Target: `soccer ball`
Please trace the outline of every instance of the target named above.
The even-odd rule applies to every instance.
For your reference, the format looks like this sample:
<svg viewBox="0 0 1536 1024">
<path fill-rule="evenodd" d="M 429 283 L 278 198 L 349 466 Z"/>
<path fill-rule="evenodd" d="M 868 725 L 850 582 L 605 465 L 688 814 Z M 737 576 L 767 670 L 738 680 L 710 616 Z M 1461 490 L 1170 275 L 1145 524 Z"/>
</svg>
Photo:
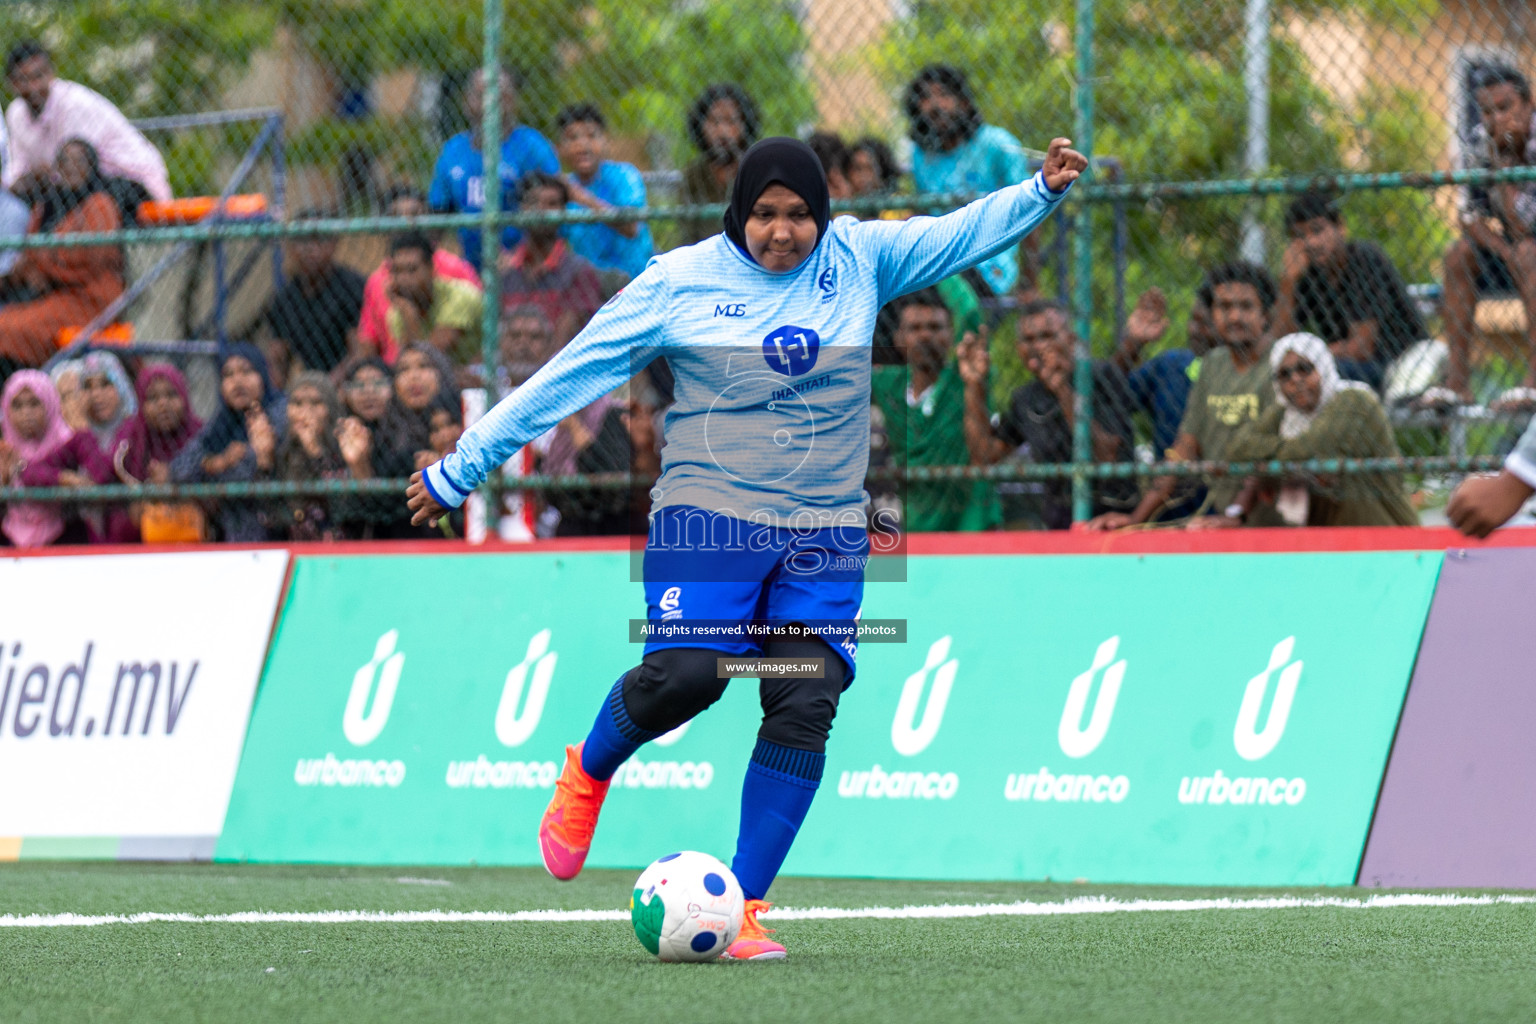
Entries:
<svg viewBox="0 0 1536 1024">
<path fill-rule="evenodd" d="M 700 962 L 715 959 L 737 938 L 743 921 L 744 895 L 736 878 L 726 865 L 705 853 L 687 851 L 665 855 L 648 867 L 636 881 L 630 905 L 633 928 L 638 939 L 646 949 L 666 962 Z"/>
</svg>

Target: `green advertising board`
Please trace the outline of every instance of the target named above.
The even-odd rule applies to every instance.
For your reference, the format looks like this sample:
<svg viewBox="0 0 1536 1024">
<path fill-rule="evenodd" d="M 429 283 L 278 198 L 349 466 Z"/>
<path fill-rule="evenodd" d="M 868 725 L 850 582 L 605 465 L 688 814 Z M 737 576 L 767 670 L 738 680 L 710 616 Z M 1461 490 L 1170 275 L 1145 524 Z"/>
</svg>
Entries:
<svg viewBox="0 0 1536 1024">
<path fill-rule="evenodd" d="M 1224 884 L 1347 884 L 1353 881 L 1442 556 L 1425 552 L 1124 556 L 912 556 L 906 582 L 868 585 L 863 617 L 907 619 L 907 643 L 860 645 L 858 678 L 844 697 L 830 743 L 826 779 L 785 871 L 824 875 Z M 627 553 L 300 558 L 263 680 L 217 856 L 219 860 L 538 864 L 535 829 L 563 759 L 563 745 L 582 739 L 612 681 L 639 659 L 640 647 L 627 641 L 629 619 L 644 615 L 640 584 L 630 581 Z M 730 859 L 739 815 L 739 789 L 758 722 L 755 681 L 739 680 L 705 716 L 642 750 L 616 775 L 589 864 L 636 868 L 675 848 L 696 848 Z"/>
</svg>

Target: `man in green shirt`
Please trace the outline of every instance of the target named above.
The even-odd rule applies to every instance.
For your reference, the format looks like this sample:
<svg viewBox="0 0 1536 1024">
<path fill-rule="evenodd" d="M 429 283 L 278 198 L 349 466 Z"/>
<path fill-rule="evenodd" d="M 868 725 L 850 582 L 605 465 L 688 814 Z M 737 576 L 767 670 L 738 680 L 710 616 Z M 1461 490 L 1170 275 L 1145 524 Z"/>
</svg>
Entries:
<svg viewBox="0 0 1536 1024">
<path fill-rule="evenodd" d="M 872 398 L 884 416 L 893 464 L 898 467 L 989 465 L 992 447 L 984 339 L 974 334 L 955 345 L 950 311 L 936 291 L 927 289 L 899 300 L 893 342 L 904 361 L 899 365 L 876 366 L 873 370 Z M 907 483 L 905 491 L 903 526 L 906 531 L 972 531 L 998 528 L 1001 518 L 994 487 L 982 479 Z"/>
<path fill-rule="evenodd" d="M 1262 416 L 1275 402 L 1272 375 L 1268 359 L 1269 331 L 1276 295 L 1275 283 L 1266 270 L 1251 263 L 1233 262 L 1211 269 L 1199 295 L 1209 310 L 1220 345 L 1204 357 L 1174 443 L 1164 456 L 1168 461 L 1225 460 L 1230 443 L 1243 425 Z M 1189 529 L 1225 528 L 1241 525 L 1249 510 L 1241 499 L 1242 479 L 1224 476 L 1210 479 L 1205 515 L 1194 517 Z M 1171 499 L 1178 478 L 1160 477 L 1131 514 L 1109 512 L 1090 521 L 1090 529 L 1111 530 L 1147 522 Z"/>
<path fill-rule="evenodd" d="M 427 342 L 446 354 L 460 367 L 480 359 L 481 291 L 472 284 L 435 273 L 433 259 L 435 246 L 427 236 L 419 232 L 412 232 L 392 238 L 388 263 L 389 277 L 386 293 L 390 306 L 386 316 L 386 326 L 391 337 L 397 339 L 401 349 L 413 343 Z"/>
</svg>

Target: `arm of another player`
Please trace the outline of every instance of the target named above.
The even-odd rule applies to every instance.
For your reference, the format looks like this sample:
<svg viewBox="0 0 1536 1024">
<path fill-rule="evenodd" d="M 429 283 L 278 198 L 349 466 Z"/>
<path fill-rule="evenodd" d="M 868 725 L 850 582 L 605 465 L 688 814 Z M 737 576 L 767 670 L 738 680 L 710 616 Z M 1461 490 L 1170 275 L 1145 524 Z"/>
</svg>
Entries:
<svg viewBox="0 0 1536 1024">
<path fill-rule="evenodd" d="M 1454 492 L 1447 506 L 1447 516 L 1453 526 L 1468 536 L 1485 538 L 1515 515 L 1536 491 L 1536 420 L 1532 420 L 1505 462 L 1504 469 L 1496 475 L 1480 475 L 1467 478 Z"/>
<path fill-rule="evenodd" d="M 871 221 L 859 225 L 854 236 L 861 244 L 871 247 L 877 260 L 881 302 L 920 289 L 1002 252 L 1036 228 L 1054 209 L 1088 164 L 1084 156 L 1071 148 L 1068 138 L 1053 139 L 1042 169 L 1028 181 L 1001 189 L 943 217 L 920 217 L 901 222 Z"/>
<path fill-rule="evenodd" d="M 455 451 L 412 477 L 407 493 L 413 524 L 434 522 L 446 509 L 458 507 L 500 465 L 526 443 L 630 379 L 639 367 L 649 364 L 663 344 L 670 288 L 659 265 L 653 264 L 598 312 L 587 326 L 531 378 L 462 434 Z"/>
</svg>

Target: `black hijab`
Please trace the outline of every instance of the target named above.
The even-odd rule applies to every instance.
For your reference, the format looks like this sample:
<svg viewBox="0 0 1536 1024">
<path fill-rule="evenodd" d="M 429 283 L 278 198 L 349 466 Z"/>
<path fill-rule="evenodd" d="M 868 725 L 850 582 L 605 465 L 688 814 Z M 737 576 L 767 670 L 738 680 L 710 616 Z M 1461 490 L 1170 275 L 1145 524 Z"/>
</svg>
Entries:
<svg viewBox="0 0 1536 1024">
<path fill-rule="evenodd" d="M 728 206 L 724 214 L 725 235 L 743 252 L 749 255 L 744 228 L 752 208 L 765 190 L 773 184 L 782 184 L 805 200 L 817 225 L 817 245 L 824 235 L 830 218 L 830 199 L 826 176 L 819 159 L 809 146 L 793 138 L 772 137 L 757 142 L 743 155 L 734 181 Z"/>
</svg>

